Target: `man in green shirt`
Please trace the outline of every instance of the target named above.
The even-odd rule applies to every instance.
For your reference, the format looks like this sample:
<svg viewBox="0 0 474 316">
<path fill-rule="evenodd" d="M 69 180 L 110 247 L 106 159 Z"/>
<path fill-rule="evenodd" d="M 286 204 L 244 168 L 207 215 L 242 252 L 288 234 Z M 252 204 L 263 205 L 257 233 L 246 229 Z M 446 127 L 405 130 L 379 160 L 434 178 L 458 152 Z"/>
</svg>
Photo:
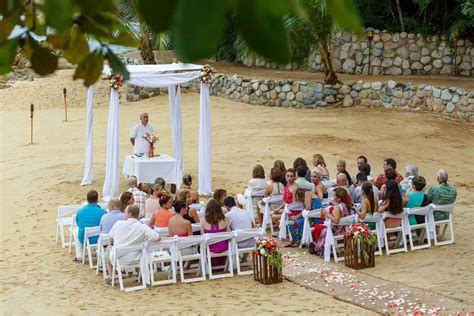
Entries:
<svg viewBox="0 0 474 316">
<path fill-rule="evenodd" d="M 453 186 L 448 184 L 448 175 L 446 169 L 440 169 L 437 173 L 438 184 L 430 188 L 427 193 L 428 198 L 430 202 L 439 205 L 444 205 L 454 203 L 456 199 L 457 193 L 456 188 Z M 436 211 L 434 214 L 435 221 L 448 219 L 448 215 L 446 212 L 442 212 Z"/>
</svg>

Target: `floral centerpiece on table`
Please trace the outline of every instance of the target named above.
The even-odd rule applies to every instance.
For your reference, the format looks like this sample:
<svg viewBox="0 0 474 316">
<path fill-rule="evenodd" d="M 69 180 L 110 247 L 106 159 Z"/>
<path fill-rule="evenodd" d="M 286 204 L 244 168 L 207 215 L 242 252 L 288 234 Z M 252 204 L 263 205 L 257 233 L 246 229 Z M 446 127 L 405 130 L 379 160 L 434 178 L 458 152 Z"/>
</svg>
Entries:
<svg viewBox="0 0 474 316">
<path fill-rule="evenodd" d="M 142 137 L 148 142 L 149 146 L 149 156 L 150 158 L 154 157 L 154 148 L 155 150 L 154 144 L 159 141 L 159 138 L 153 133 L 147 133 Z"/>
<path fill-rule="evenodd" d="M 254 253 L 256 256 L 260 255 L 266 257 L 269 265 L 274 266 L 281 270 L 283 266 L 283 257 L 281 252 L 280 252 L 278 244 L 276 240 L 270 239 L 265 237 L 262 239 L 257 239 L 255 248 Z"/>
<path fill-rule="evenodd" d="M 358 222 L 346 228 L 346 230 L 344 234 L 345 238 L 354 238 L 355 240 L 360 242 L 360 247 L 363 261 L 367 264 L 369 258 L 369 254 L 367 253 L 367 249 L 366 244 L 370 246 L 375 245 L 376 241 L 376 237 L 372 234 L 371 234 L 369 229 L 368 224 Z"/>
<path fill-rule="evenodd" d="M 201 70 L 201 74 L 200 78 L 201 82 L 205 83 L 209 83 L 211 80 L 215 72 L 215 69 L 210 66 L 209 64 L 205 65 L 204 66 Z"/>
</svg>

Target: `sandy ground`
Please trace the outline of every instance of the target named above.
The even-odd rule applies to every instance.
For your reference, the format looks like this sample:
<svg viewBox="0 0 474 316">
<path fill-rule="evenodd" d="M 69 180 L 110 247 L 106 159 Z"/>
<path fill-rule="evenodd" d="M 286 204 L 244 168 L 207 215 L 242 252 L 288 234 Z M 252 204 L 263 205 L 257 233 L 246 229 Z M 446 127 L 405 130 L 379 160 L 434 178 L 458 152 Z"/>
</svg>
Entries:
<svg viewBox="0 0 474 316">
<path fill-rule="evenodd" d="M 0 311 L 4 313 L 59 313 L 63 314 L 98 313 L 142 313 L 152 310 L 147 301 L 157 310 L 171 313 L 184 312 L 229 312 L 242 313 L 247 311 L 310 312 L 351 314 L 368 313 L 367 311 L 287 282 L 277 286 L 265 287 L 254 282 L 250 276 L 186 285 L 180 284 L 125 294 L 105 286 L 100 278 L 86 267 L 72 264 L 71 255 L 54 243 L 56 209 L 59 204 L 82 202 L 87 191 L 93 187 L 101 193 L 105 171 L 105 152 L 108 106 L 107 86 L 104 82 L 97 88 L 94 117 L 94 169 L 96 182 L 91 186 L 81 187 L 84 153 L 85 100 L 86 90 L 79 82 L 71 82 L 71 71 L 60 71 L 57 75 L 31 82 L 19 82 L 12 88 L 0 90 L 1 152 L 0 167 L 2 184 L 0 188 L 4 201 L 1 205 L 1 262 Z M 232 193 L 243 192 L 254 164 L 261 163 L 268 171 L 275 159 L 283 159 L 289 167 L 296 157 L 301 156 L 309 161 L 314 153 L 322 153 L 334 175 L 336 159 L 347 159 L 349 173 L 355 173 L 355 158 L 361 153 L 367 155 L 375 173 L 381 172 L 383 157 L 394 157 L 400 166 L 415 161 L 431 186 L 435 181 L 436 169 L 446 167 L 458 189 L 458 198 L 455 216 L 456 244 L 449 246 L 378 258 L 377 267 L 365 273 L 432 291 L 472 303 L 474 259 L 473 250 L 474 226 L 469 205 L 474 196 L 474 184 L 472 159 L 474 152 L 474 125 L 426 113 L 373 109 L 341 109 L 305 110 L 261 107 L 210 97 L 213 134 L 213 188 L 225 188 Z M 159 152 L 172 154 L 167 95 L 135 103 L 123 103 L 121 107 L 121 158 L 132 150 L 127 138 L 130 128 L 137 123 L 140 112 L 148 111 L 152 125 L 160 136 Z M 183 127 L 186 170 L 197 178 L 199 95 L 190 93 L 183 96 Z M 35 144 L 29 145 L 29 105 L 35 102 Z M 68 88 L 69 122 L 64 122 L 62 87 Z"/>
</svg>

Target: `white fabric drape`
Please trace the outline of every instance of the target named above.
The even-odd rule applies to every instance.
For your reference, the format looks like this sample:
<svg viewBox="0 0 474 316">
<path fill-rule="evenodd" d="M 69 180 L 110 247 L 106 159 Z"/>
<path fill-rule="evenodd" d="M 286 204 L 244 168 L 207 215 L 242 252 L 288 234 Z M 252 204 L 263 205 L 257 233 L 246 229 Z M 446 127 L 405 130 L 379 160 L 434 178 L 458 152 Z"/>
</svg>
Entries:
<svg viewBox="0 0 474 316">
<path fill-rule="evenodd" d="M 82 182 L 81 183 L 82 187 L 84 185 L 91 184 L 93 181 L 93 98 L 94 90 L 93 86 L 89 86 L 87 93 L 87 106 L 86 129 L 86 135 L 85 158 L 84 173 Z"/>
<path fill-rule="evenodd" d="M 177 160 L 178 164 L 178 177 L 176 185 L 179 187 L 182 181 L 182 177 L 184 173 L 183 141 L 182 138 L 182 123 L 181 100 L 181 89 L 179 85 L 177 86 L 169 86 L 168 89 L 169 100 L 170 116 L 172 131 L 173 157 Z"/>
<path fill-rule="evenodd" d="M 119 177 L 120 173 L 119 168 L 119 144 L 120 146 L 119 137 L 119 94 L 117 90 L 112 88 L 110 94 L 110 104 L 108 120 L 108 134 L 107 145 L 106 168 L 106 172 L 103 190 L 103 198 L 106 202 L 110 197 L 114 197 L 118 196 L 119 190 Z"/>
<path fill-rule="evenodd" d="M 211 125 L 210 108 L 209 85 L 205 83 L 201 83 L 200 96 L 200 117 L 199 140 L 199 158 L 198 167 L 199 185 L 198 192 L 202 195 L 208 195 L 212 194 L 212 183 L 211 162 L 212 158 L 211 153 L 212 144 L 211 137 Z"/>
<path fill-rule="evenodd" d="M 180 63 L 164 64 L 142 65 L 125 65 L 130 74 L 141 75 L 158 74 L 166 72 L 179 71 L 183 71 L 200 70 L 204 67 L 202 65 L 183 63 L 179 62 Z M 107 76 L 108 76 L 113 72 L 109 65 L 104 65 L 102 73 Z"/>
<path fill-rule="evenodd" d="M 130 78 L 127 82 L 134 85 L 146 88 L 166 87 L 171 86 L 177 85 L 183 83 L 199 78 L 201 75 L 201 71 L 193 71 L 189 72 L 177 73 L 153 74 L 141 74 L 131 73 Z"/>
</svg>

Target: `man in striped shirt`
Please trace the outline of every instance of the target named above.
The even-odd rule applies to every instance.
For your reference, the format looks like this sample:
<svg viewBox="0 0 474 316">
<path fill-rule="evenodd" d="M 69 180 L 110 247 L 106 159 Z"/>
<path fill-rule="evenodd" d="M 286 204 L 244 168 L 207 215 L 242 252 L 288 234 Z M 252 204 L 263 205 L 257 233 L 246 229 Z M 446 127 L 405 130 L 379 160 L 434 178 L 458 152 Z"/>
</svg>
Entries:
<svg viewBox="0 0 474 316">
<path fill-rule="evenodd" d="M 134 197 L 135 202 L 134 204 L 138 206 L 140 211 L 140 213 L 139 217 L 143 219 L 145 212 L 145 204 L 147 197 L 148 197 L 146 193 L 138 189 L 137 184 L 137 180 L 136 178 L 132 176 L 127 179 L 127 186 L 128 190 L 127 191 L 132 193 Z"/>
</svg>

